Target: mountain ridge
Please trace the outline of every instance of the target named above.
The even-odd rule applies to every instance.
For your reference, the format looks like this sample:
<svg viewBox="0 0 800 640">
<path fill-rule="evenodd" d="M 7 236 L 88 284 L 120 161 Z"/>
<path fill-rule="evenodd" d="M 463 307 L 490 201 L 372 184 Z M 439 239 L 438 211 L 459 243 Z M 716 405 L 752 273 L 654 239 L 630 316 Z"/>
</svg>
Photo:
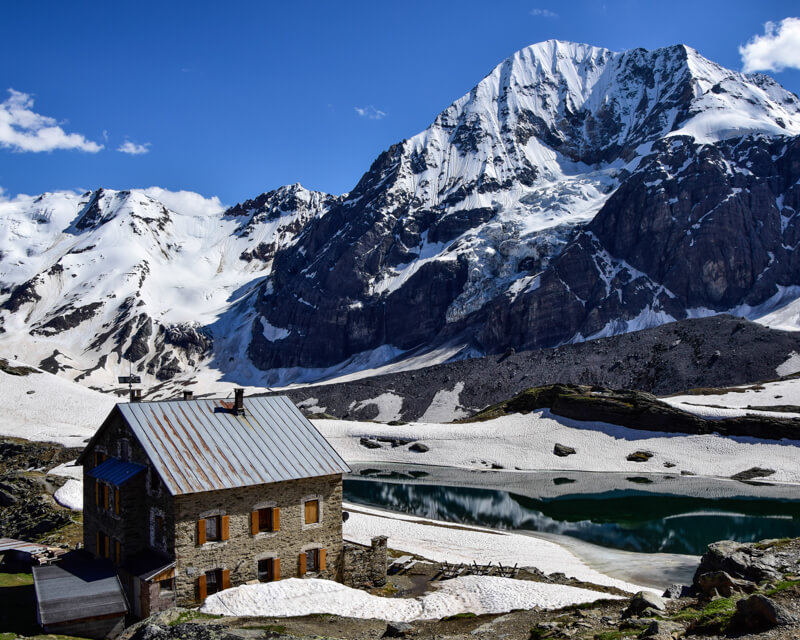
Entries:
<svg viewBox="0 0 800 640">
<path fill-rule="evenodd" d="M 108 386 L 126 358 L 153 383 L 172 384 L 219 380 L 258 385 L 308 381 L 338 370 L 438 351 L 460 358 L 514 348 L 538 348 L 653 326 L 676 319 L 734 310 L 756 318 L 800 295 L 800 267 L 789 248 L 797 245 L 795 216 L 800 203 L 796 186 L 800 101 L 769 77 L 728 71 L 685 46 L 615 52 L 587 45 L 550 41 L 526 47 L 499 64 L 470 91 L 441 112 L 428 129 L 383 151 L 351 191 L 336 197 L 289 184 L 213 214 L 179 214 L 140 190 L 53 194 L 22 204 L 0 203 L 0 344 L 90 384 Z M 729 255 L 733 246 L 746 246 L 745 256 Z"/>
</svg>

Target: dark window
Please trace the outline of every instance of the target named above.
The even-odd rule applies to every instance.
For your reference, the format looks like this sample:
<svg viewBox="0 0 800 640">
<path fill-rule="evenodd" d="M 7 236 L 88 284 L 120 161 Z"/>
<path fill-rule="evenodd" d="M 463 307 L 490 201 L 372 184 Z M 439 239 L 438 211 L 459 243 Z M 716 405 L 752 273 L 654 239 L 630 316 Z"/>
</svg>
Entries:
<svg viewBox="0 0 800 640">
<path fill-rule="evenodd" d="M 258 580 L 261 582 L 269 582 L 274 580 L 273 563 L 272 557 L 267 559 L 263 559 L 258 561 Z"/>
<path fill-rule="evenodd" d="M 171 592 L 175 590 L 175 578 L 169 578 L 158 581 L 159 589 L 159 593 Z"/>
<path fill-rule="evenodd" d="M 206 581 L 206 592 L 208 596 L 222 590 L 222 584 L 221 570 L 215 569 L 205 573 Z"/>
<path fill-rule="evenodd" d="M 163 542 L 165 530 L 164 525 L 164 520 L 163 516 L 159 515 L 154 515 L 154 542 L 158 544 Z"/>
<path fill-rule="evenodd" d="M 97 555 L 100 557 L 109 558 L 111 555 L 111 548 L 110 539 L 108 535 L 102 532 L 97 532 Z"/>
<path fill-rule="evenodd" d="M 100 451 L 95 451 L 94 454 L 94 465 L 95 467 L 100 465 L 101 463 L 105 461 L 107 456 L 104 452 Z"/>
<path fill-rule="evenodd" d="M 306 552 L 306 571 L 310 572 L 318 570 L 319 550 L 317 549 L 312 549 L 307 551 Z"/>
<path fill-rule="evenodd" d="M 120 459 L 125 462 L 129 461 L 130 457 L 130 451 L 129 444 L 128 440 L 124 439 L 119 441 Z"/>
<path fill-rule="evenodd" d="M 205 518 L 205 525 L 206 541 L 216 541 L 220 539 L 220 516 L 214 516 L 212 517 Z"/>
<path fill-rule="evenodd" d="M 149 467 L 149 472 L 150 490 L 153 495 L 159 495 L 161 488 L 161 479 L 159 475 L 153 467 Z"/>
<path fill-rule="evenodd" d="M 268 531 L 272 531 L 273 529 L 272 512 L 274 511 L 270 508 L 264 508 L 258 510 L 258 530 L 262 532 Z"/>
</svg>

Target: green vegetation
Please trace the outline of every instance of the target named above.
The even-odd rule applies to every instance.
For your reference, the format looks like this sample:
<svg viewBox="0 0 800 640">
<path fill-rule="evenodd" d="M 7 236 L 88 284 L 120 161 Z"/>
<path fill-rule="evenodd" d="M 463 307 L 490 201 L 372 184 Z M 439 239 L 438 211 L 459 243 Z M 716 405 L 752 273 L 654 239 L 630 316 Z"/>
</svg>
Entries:
<svg viewBox="0 0 800 640">
<path fill-rule="evenodd" d="M 719 598 L 708 603 L 703 609 L 699 610 L 688 608 L 673 616 L 673 620 L 690 622 L 689 629 L 697 633 L 718 633 L 727 627 L 736 611 L 736 598 Z"/>
<path fill-rule="evenodd" d="M 769 589 L 765 591 L 765 595 L 770 596 L 776 593 L 787 590 L 792 589 L 796 587 L 800 587 L 800 580 L 795 579 L 793 580 L 786 580 L 780 581 L 776 584 L 774 588 Z"/>
<path fill-rule="evenodd" d="M 0 622 L 3 632 L 11 632 L 14 639 L 18 635 L 33 635 L 40 631 L 35 618 L 35 595 L 32 574 L 26 573 L 0 573 Z"/>
<path fill-rule="evenodd" d="M 463 612 L 453 615 L 447 616 L 441 619 L 443 621 L 448 621 L 461 619 L 468 618 L 473 618 L 477 617 L 477 614 L 470 612 Z"/>
<path fill-rule="evenodd" d="M 220 615 L 203 613 L 196 610 L 186 610 L 188 611 L 183 611 L 173 620 L 169 624 L 169 626 L 176 626 L 188 622 L 199 620 L 208 620 L 221 618 Z"/>
</svg>

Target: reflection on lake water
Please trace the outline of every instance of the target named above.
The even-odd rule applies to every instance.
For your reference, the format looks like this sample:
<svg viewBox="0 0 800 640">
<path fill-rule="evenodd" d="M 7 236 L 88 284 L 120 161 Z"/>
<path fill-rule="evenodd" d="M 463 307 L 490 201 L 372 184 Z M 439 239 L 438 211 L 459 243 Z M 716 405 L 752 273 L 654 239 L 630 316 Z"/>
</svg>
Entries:
<svg viewBox="0 0 800 640">
<path fill-rule="evenodd" d="M 346 500 L 440 520 L 502 529 L 538 531 L 566 535 L 606 547 L 651 553 L 702 554 L 710 542 L 723 539 L 749 541 L 778 537 L 800 537 L 800 491 L 795 487 L 797 499 L 759 495 L 759 488 L 730 482 L 717 488 L 713 481 L 679 479 L 662 489 L 663 479 L 619 474 L 603 474 L 600 482 L 591 479 L 599 474 L 525 474 L 524 478 L 513 477 L 513 488 L 448 485 L 421 469 L 399 473 L 391 470 L 363 469 L 358 477 L 350 476 L 345 479 L 344 496 Z M 485 484 L 498 485 L 502 476 L 489 476 Z M 480 484 L 481 477 L 471 476 L 470 484 Z M 683 484 L 687 495 L 679 494 Z"/>
</svg>

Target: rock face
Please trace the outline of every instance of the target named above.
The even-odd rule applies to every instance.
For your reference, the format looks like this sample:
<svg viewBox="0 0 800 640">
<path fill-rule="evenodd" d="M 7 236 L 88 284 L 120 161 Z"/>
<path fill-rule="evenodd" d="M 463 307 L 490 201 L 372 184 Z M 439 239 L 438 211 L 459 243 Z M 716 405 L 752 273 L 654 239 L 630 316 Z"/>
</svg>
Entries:
<svg viewBox="0 0 800 640">
<path fill-rule="evenodd" d="M 748 598 L 737 601 L 736 606 L 736 612 L 731 625 L 732 630 L 759 631 L 769 629 L 778 626 L 789 625 L 796 621 L 790 613 L 770 599 L 762 594 L 753 594 Z"/>
<path fill-rule="evenodd" d="M 772 581 L 781 579 L 784 571 L 792 571 L 796 568 L 797 556 L 783 553 L 764 543 L 740 543 L 732 541 L 719 541 L 709 545 L 708 550 L 703 556 L 694 577 L 694 584 L 701 592 L 703 580 L 708 584 L 714 578 L 702 578 L 707 574 L 717 574 L 723 571 L 728 577 L 753 583 L 757 583 L 767 580 Z"/>
<path fill-rule="evenodd" d="M 576 449 L 559 443 L 555 443 L 553 451 L 554 455 L 561 457 L 565 457 L 576 453 Z"/>
</svg>

